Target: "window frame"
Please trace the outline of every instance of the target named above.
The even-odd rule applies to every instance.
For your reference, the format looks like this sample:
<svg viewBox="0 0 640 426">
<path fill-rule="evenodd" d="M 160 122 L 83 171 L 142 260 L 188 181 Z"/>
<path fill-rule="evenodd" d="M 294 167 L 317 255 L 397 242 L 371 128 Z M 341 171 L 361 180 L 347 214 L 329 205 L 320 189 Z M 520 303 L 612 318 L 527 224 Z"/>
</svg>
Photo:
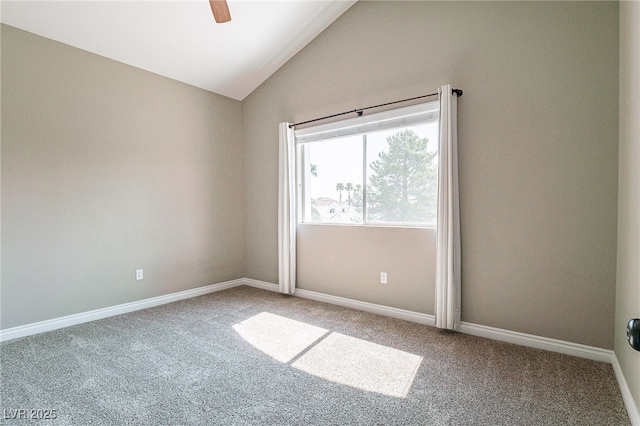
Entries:
<svg viewBox="0 0 640 426">
<path fill-rule="evenodd" d="M 397 108 L 381 112 L 294 130 L 296 158 L 297 218 L 298 224 L 309 225 L 323 225 L 369 227 L 436 228 L 436 222 L 377 222 L 367 221 L 367 180 L 368 174 L 367 141 L 367 133 L 396 128 L 400 129 L 405 126 L 430 123 L 439 121 L 439 102 L 437 99 L 405 107 Z M 334 222 L 314 222 L 308 219 L 311 215 L 311 203 L 306 201 L 305 188 L 309 187 L 310 173 L 306 171 L 310 168 L 310 161 L 308 151 L 305 147 L 313 143 L 321 143 L 328 140 L 352 135 L 362 135 L 363 186 L 362 191 L 363 202 L 362 223 Z"/>
</svg>

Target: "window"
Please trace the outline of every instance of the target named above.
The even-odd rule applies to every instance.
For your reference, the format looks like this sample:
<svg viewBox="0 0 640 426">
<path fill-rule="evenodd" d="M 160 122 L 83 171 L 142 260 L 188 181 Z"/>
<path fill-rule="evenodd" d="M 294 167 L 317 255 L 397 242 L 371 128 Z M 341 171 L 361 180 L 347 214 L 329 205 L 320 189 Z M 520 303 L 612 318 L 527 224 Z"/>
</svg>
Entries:
<svg viewBox="0 0 640 426">
<path fill-rule="evenodd" d="M 436 221 L 438 114 L 439 103 L 437 101 L 294 131 L 295 132 L 298 160 L 297 178 L 300 219 L 303 223 L 331 223 L 348 224 L 433 226 Z"/>
</svg>

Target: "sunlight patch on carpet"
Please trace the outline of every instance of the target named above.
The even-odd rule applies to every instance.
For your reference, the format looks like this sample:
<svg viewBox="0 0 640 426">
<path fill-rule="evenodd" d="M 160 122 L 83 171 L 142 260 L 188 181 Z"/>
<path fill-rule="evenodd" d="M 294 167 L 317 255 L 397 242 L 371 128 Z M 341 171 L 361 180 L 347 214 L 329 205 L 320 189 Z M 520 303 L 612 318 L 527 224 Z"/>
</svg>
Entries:
<svg viewBox="0 0 640 426">
<path fill-rule="evenodd" d="M 247 342 L 260 351 L 283 363 L 287 363 L 310 346 L 328 332 L 328 330 L 301 322 L 266 312 L 262 312 L 233 326 L 234 330 Z"/>
<path fill-rule="evenodd" d="M 296 368 L 321 378 L 367 391 L 374 392 L 394 397 L 406 398 L 422 360 L 422 357 L 392 348 L 333 332 L 291 365 Z"/>
<path fill-rule="evenodd" d="M 245 340 L 255 348 L 278 361 L 285 363 L 291 363 L 292 367 L 314 376 L 336 383 L 367 391 L 400 398 L 406 398 L 422 361 L 422 357 L 386 346 L 337 333 L 325 329 L 270 313 L 263 312 L 233 326 L 234 330 Z"/>
</svg>

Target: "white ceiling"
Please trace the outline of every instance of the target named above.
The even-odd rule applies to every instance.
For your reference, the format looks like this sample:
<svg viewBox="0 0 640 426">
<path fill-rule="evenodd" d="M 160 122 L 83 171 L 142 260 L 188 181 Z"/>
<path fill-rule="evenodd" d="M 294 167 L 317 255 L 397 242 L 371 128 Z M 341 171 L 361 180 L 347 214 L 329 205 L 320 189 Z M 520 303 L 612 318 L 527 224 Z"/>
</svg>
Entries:
<svg viewBox="0 0 640 426">
<path fill-rule="evenodd" d="M 4 23 L 91 52 L 235 99 L 242 100 L 357 1 L 355 0 L 274 0 L 228 0 L 232 21 L 222 24 L 215 24 L 208 0 L 82 1 L 62 1 L 58 0 L 38 1 L 8 1 L 2 0 L 0 19 Z"/>
</svg>

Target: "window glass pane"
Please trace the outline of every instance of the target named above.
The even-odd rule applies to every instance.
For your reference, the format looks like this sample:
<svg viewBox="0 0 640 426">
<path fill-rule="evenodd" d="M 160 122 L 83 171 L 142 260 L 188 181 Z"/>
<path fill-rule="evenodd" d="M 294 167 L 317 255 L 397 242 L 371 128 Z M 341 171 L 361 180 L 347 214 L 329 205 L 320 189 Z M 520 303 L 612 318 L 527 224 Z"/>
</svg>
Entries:
<svg viewBox="0 0 640 426">
<path fill-rule="evenodd" d="M 307 184 L 305 189 L 306 217 L 303 219 L 307 222 L 338 223 L 362 223 L 363 153 L 363 140 L 361 135 L 356 135 L 315 143 L 305 144 L 305 163 L 308 170 L 305 170 Z"/>
<path fill-rule="evenodd" d="M 303 222 L 352 224 L 434 226 L 436 221 L 437 185 L 438 101 L 426 103 L 295 131 L 298 148 L 298 187 L 301 203 L 298 204 Z"/>
<path fill-rule="evenodd" d="M 366 191 L 367 213 L 367 222 L 378 223 L 435 223 L 436 219 L 437 153 L 438 122 L 432 122 L 423 125 L 411 126 L 367 134 L 367 186 Z"/>
</svg>

